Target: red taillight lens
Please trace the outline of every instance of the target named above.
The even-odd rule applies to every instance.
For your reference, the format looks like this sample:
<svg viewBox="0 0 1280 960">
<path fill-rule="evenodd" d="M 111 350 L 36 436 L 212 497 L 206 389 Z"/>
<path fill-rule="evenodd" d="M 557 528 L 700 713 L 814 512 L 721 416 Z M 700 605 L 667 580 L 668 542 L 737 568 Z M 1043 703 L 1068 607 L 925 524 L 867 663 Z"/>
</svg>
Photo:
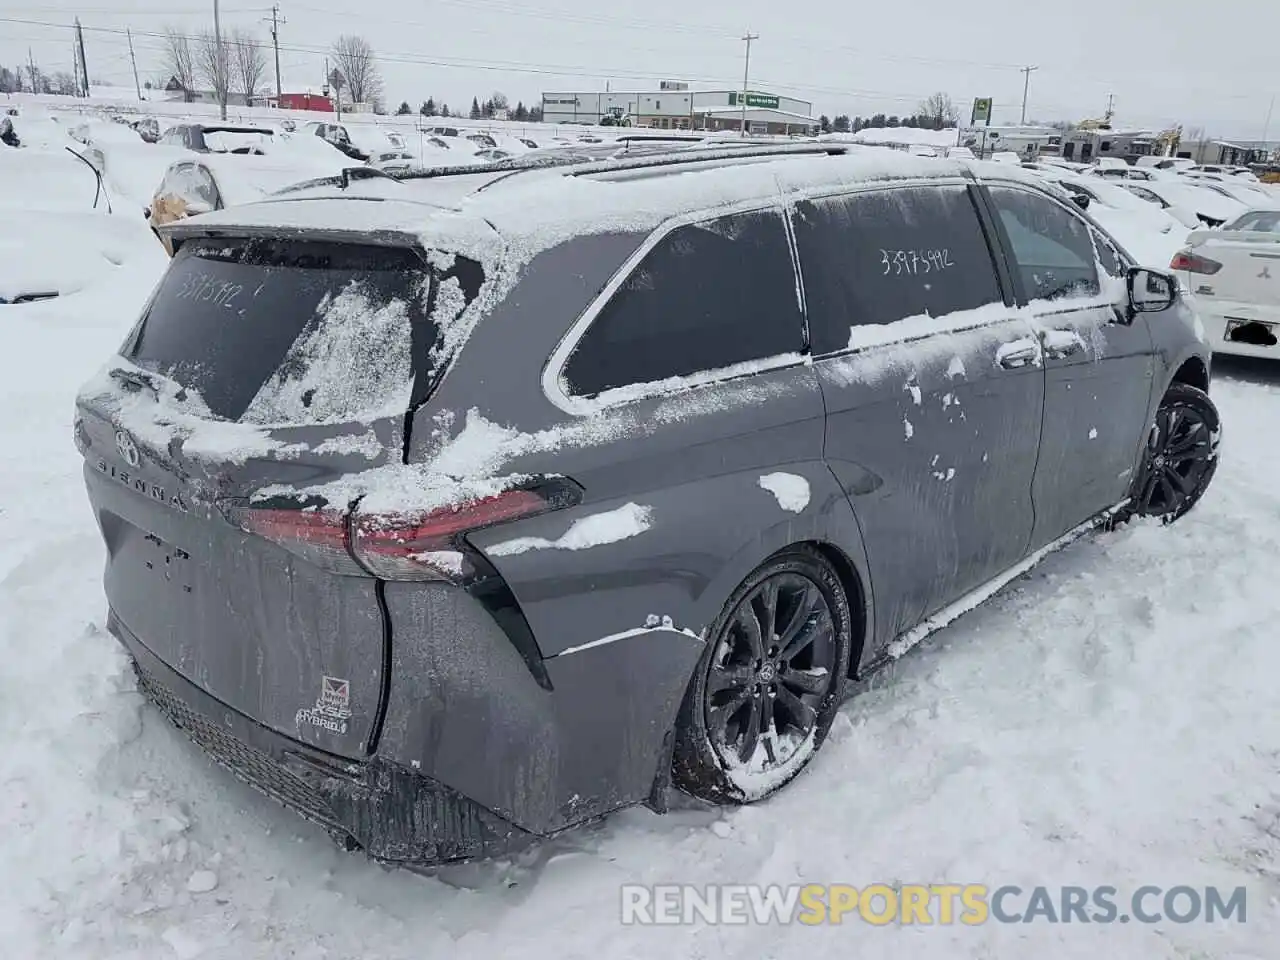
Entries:
<svg viewBox="0 0 1280 960">
<path fill-rule="evenodd" d="M 582 490 L 576 484 L 560 478 L 545 479 L 536 489 L 517 489 L 416 513 L 363 512 L 357 503 L 354 513 L 325 506 L 300 507 L 277 506 L 282 500 L 264 501 L 264 506 L 252 506 L 241 500 L 223 502 L 223 511 L 230 521 L 244 531 L 261 537 L 326 570 L 340 575 L 376 577 L 389 580 L 464 580 L 474 572 L 473 550 L 462 541 L 465 534 L 471 531 L 565 507 L 580 502 Z"/>
<path fill-rule="evenodd" d="M 458 538 L 464 533 L 501 523 L 546 512 L 560 505 L 556 496 L 535 490 L 512 490 L 497 495 L 439 508 L 423 514 L 405 515 L 355 514 L 351 547 L 353 556 L 369 572 L 383 579 L 400 580 L 452 579 L 464 573 L 465 552 L 460 552 Z"/>
<path fill-rule="evenodd" d="M 352 558 L 349 549 L 348 521 L 346 511 L 321 508 L 292 509 L 288 508 L 259 508 L 242 506 L 235 510 L 231 519 L 244 531 L 267 539 L 293 554 L 329 571 L 346 575 L 359 575 L 363 572 Z"/>
<path fill-rule="evenodd" d="M 1170 269 L 1190 272 L 1198 274 L 1211 275 L 1217 273 L 1223 266 L 1220 262 L 1185 251 L 1181 251 L 1172 258 Z"/>
</svg>

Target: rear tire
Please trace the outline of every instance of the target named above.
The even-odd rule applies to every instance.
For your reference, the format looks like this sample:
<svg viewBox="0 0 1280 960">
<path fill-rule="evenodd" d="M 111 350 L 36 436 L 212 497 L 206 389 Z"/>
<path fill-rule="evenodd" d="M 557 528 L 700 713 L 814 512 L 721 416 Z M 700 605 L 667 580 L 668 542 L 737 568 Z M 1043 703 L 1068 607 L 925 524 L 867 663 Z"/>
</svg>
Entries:
<svg viewBox="0 0 1280 960">
<path fill-rule="evenodd" d="M 761 800 L 777 792 L 802 771 L 823 743 L 843 699 L 851 652 L 851 618 L 847 596 L 833 566 L 815 548 L 798 546 L 783 551 L 761 565 L 735 590 L 709 632 L 707 646 L 678 715 L 673 757 L 674 784 L 691 795 L 711 802 L 741 804 Z"/>
<path fill-rule="evenodd" d="M 1172 383 L 1164 396 L 1149 431 L 1141 467 L 1132 489 L 1130 502 L 1123 516 L 1155 516 L 1170 524 L 1182 517 L 1196 505 L 1208 487 L 1217 469 L 1221 425 L 1218 410 L 1204 391 L 1184 383 Z"/>
</svg>

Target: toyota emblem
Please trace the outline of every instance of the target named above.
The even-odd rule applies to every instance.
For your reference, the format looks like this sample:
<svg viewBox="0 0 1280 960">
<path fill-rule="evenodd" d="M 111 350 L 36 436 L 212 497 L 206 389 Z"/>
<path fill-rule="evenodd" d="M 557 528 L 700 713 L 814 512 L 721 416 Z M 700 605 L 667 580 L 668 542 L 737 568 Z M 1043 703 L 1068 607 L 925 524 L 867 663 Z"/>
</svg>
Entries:
<svg viewBox="0 0 1280 960">
<path fill-rule="evenodd" d="M 131 436 L 122 430 L 117 430 L 115 434 L 115 445 L 122 458 L 130 467 L 138 467 L 140 460 L 140 455 L 137 445 Z"/>
</svg>

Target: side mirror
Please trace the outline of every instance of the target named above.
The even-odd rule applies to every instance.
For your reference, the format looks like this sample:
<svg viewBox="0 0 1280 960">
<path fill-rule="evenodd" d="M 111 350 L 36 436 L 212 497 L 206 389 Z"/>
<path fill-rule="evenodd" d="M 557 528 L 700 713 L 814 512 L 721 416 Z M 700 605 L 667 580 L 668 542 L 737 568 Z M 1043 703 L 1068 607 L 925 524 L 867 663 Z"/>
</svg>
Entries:
<svg viewBox="0 0 1280 960">
<path fill-rule="evenodd" d="M 1092 199 L 1086 195 L 1078 193 L 1073 193 L 1071 197 L 1074 203 L 1082 209 L 1086 211 L 1089 207 Z"/>
<path fill-rule="evenodd" d="M 1127 279 L 1128 295 L 1131 309 L 1135 312 L 1159 312 L 1169 309 L 1177 299 L 1177 281 L 1170 275 L 1138 267 L 1130 269 Z"/>
</svg>

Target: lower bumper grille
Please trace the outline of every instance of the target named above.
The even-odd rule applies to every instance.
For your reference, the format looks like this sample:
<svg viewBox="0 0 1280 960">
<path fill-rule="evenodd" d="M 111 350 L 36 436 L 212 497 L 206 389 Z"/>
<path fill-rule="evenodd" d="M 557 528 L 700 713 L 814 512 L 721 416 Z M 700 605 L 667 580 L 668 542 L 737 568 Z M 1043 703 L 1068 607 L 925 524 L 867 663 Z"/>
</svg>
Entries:
<svg viewBox="0 0 1280 960">
<path fill-rule="evenodd" d="M 347 833 L 323 796 L 302 778 L 294 774 L 269 755 L 245 743 L 220 729 L 208 718 L 193 710 L 135 662 L 140 691 L 163 712 L 174 725 L 182 729 L 217 762 L 247 784 L 296 811 L 306 818 L 331 830 Z"/>
</svg>

